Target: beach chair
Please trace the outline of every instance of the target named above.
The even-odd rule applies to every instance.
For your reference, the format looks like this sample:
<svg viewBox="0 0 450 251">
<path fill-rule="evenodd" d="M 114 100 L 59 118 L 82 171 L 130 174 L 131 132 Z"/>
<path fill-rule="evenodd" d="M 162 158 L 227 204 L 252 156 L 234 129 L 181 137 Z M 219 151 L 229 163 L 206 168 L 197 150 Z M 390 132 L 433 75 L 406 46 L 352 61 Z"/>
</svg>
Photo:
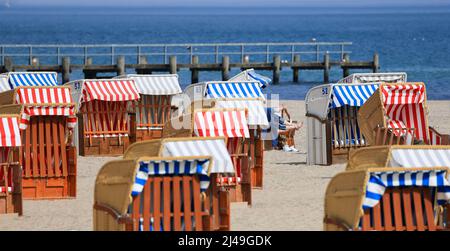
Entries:
<svg viewBox="0 0 450 251">
<path fill-rule="evenodd" d="M 357 113 L 360 108 L 378 88 L 379 84 L 375 83 L 353 84 L 346 84 L 331 84 L 321 85 L 311 88 L 308 92 L 305 99 L 307 123 L 307 141 L 308 145 L 307 160 L 308 165 L 331 165 L 333 162 L 333 155 L 342 155 L 348 154 L 349 150 L 354 148 L 365 147 L 368 143 L 360 130 L 360 121 L 357 117 Z"/>
<path fill-rule="evenodd" d="M 193 127 L 192 125 L 193 135 L 200 137 L 211 137 L 222 136 L 227 138 L 227 148 L 236 171 L 236 186 L 230 189 L 231 191 L 231 202 L 246 202 L 251 206 L 251 166 L 249 152 L 249 142 L 250 134 L 247 123 L 247 111 L 243 109 L 223 109 L 215 108 L 213 109 L 203 109 L 195 110 L 193 116 Z"/>
<path fill-rule="evenodd" d="M 350 152 L 346 170 L 357 170 L 372 167 L 402 167 L 406 168 L 419 166 L 426 167 L 446 167 L 450 168 L 450 146 L 446 145 L 445 146 L 431 145 L 384 145 L 382 146 L 373 146 L 354 150 Z"/>
<path fill-rule="evenodd" d="M 174 74 L 154 75 L 144 75 L 130 74 L 117 77 L 117 79 L 126 78 L 134 80 L 138 91 L 140 95 L 140 99 L 135 103 L 133 103 L 136 114 L 136 140 L 139 141 L 157 138 L 161 138 L 164 125 L 170 120 L 172 112 L 172 98 L 173 96 L 182 92 L 178 80 L 178 75 Z"/>
<path fill-rule="evenodd" d="M 160 231 L 194 231 L 211 230 L 212 217 L 210 213 L 208 197 L 204 195 L 210 184 L 209 173 L 212 160 L 207 156 L 195 156 L 186 158 L 175 158 L 143 157 L 136 160 L 118 160 L 109 162 L 104 165 L 97 176 L 94 194 L 94 230 Z"/>
<path fill-rule="evenodd" d="M 394 84 L 384 83 L 380 87 L 367 101 L 360 109 L 358 115 L 361 130 L 370 145 L 414 144 L 443 145 L 449 144 L 449 135 L 439 133 L 428 124 L 426 100 L 426 89 L 424 83 L 398 83 Z"/>
<path fill-rule="evenodd" d="M 370 168 L 339 173 L 330 180 L 326 191 L 324 217 L 324 230 L 330 231 L 345 230 L 368 231 L 428 231 L 445 230 L 448 226 L 448 199 L 450 199 L 450 185 L 447 180 L 448 168 L 393 168 L 385 167 L 383 168 Z"/>
<path fill-rule="evenodd" d="M 83 156 L 91 155 L 95 156 L 106 155 L 119 155 L 123 154 L 129 144 L 136 140 L 136 115 L 132 104 L 140 98 L 134 80 L 130 79 L 96 79 L 94 80 L 78 80 L 67 83 L 66 85 L 71 86 L 74 99 L 78 101 L 78 106 L 77 115 L 78 119 L 77 140 L 80 155 Z"/>
<path fill-rule="evenodd" d="M 272 81 L 270 78 L 260 74 L 256 73 L 254 69 L 247 69 L 230 78 L 228 81 L 231 82 L 241 82 L 256 81 L 260 83 L 260 87 L 263 88 L 267 88 L 265 87 L 269 86 Z"/>
<path fill-rule="evenodd" d="M 170 138 L 149 140 L 135 143 L 131 145 L 124 154 L 123 159 L 137 159 L 143 156 L 150 157 L 154 157 L 158 156 L 165 157 L 187 157 L 203 155 L 212 157 L 212 165 L 210 173 L 211 180 L 214 181 L 206 192 L 210 206 L 210 211 L 212 215 L 212 230 L 230 230 L 230 202 L 229 189 L 237 184 L 234 178 L 235 170 L 227 149 L 224 137 L 206 137 L 202 138 L 189 136 L 182 138 Z"/>
<path fill-rule="evenodd" d="M 12 106 L 4 106 L 0 107 L 0 126 L 1 130 L 0 135 L 0 214 L 10 214 L 17 213 L 20 217 L 23 213 L 22 200 L 22 191 L 21 187 L 22 177 L 22 172 L 19 160 L 19 149 L 21 145 L 21 140 L 19 126 L 20 117 L 18 115 L 21 107 L 17 105 Z"/>
<path fill-rule="evenodd" d="M 263 174 L 264 144 L 262 130 L 270 126 L 264 111 L 265 102 L 265 98 L 261 90 L 261 86 L 268 85 L 270 79 L 263 80 L 263 77 L 251 71 L 246 71 L 235 78 L 240 80 L 218 81 L 214 81 L 191 85 L 186 88 L 184 92 L 192 102 L 189 107 L 186 107 L 186 111 L 192 111 L 198 108 L 229 108 L 234 109 L 236 108 L 247 109 L 248 117 L 247 121 L 250 134 L 248 153 L 250 160 L 250 164 L 252 187 L 257 188 L 262 188 L 263 184 Z M 259 80 L 251 78 L 251 76 L 257 77 Z M 200 103 L 197 106 L 196 102 Z"/>
<path fill-rule="evenodd" d="M 74 112 L 75 108 L 75 104 L 72 100 L 70 88 L 61 86 L 55 86 L 51 87 L 17 87 L 13 90 L 0 93 L 0 105 L 20 104 L 22 107 L 19 113 L 21 118 L 20 125 L 22 141 L 22 145 L 20 153 L 20 162 L 23 168 L 22 189 L 24 199 L 52 199 L 74 197 L 76 196 L 76 148 L 72 142 L 73 129 L 76 123 L 76 118 Z"/>
<path fill-rule="evenodd" d="M 338 83 L 350 83 L 354 84 L 371 83 L 379 82 L 392 83 L 402 83 L 407 82 L 407 74 L 404 72 L 385 72 L 383 73 L 357 73 L 351 74 L 348 76 L 338 81 Z"/>
</svg>

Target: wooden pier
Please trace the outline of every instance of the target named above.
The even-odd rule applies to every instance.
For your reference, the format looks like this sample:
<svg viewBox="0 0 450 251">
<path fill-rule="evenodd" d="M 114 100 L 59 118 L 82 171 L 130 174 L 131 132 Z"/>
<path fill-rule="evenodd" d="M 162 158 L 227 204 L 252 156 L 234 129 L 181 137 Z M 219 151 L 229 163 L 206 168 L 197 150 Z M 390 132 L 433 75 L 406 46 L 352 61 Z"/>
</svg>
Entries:
<svg viewBox="0 0 450 251">
<path fill-rule="evenodd" d="M 344 47 L 352 44 L 347 42 L 340 43 L 287 43 L 223 44 L 159 45 L 133 45 L 136 49 L 136 53 L 121 53 L 114 50 L 121 45 L 111 45 L 110 53 L 105 54 L 95 53 L 89 53 L 88 50 L 100 46 L 72 46 L 67 48 L 84 48 L 84 53 L 60 53 L 66 47 L 59 45 L 29 46 L 29 53 L 5 53 L 6 49 L 12 46 L 0 45 L 0 72 L 21 71 L 54 71 L 61 74 L 63 83 L 71 81 L 71 72 L 75 70 L 81 70 L 86 79 L 97 78 L 99 73 L 107 73 L 109 78 L 118 75 L 123 75 L 131 69 L 140 74 L 148 74 L 164 72 L 174 74 L 181 70 L 191 70 L 191 83 L 198 83 L 200 72 L 211 71 L 221 72 L 222 80 L 228 80 L 230 76 L 229 72 L 234 67 L 242 70 L 252 68 L 256 70 L 265 70 L 272 71 L 273 84 L 279 84 L 282 69 L 292 69 L 293 77 L 293 82 L 299 82 L 304 70 L 318 70 L 323 71 L 323 82 L 328 83 L 331 68 L 340 68 L 344 77 L 349 75 L 351 69 L 366 69 L 376 73 L 379 68 L 378 54 L 375 53 L 371 61 L 350 61 L 350 51 L 346 51 Z M 146 53 L 141 50 L 146 46 L 154 47 L 163 46 L 164 52 L 156 52 Z M 57 54 L 47 53 L 31 53 L 37 49 L 33 47 L 57 49 Z M 189 48 L 190 52 L 185 53 L 175 52 L 171 53 L 167 49 L 176 46 Z M 110 57 L 109 63 L 102 62 L 94 64 L 93 57 Z M 214 48 L 213 52 L 196 52 L 192 48 Z M 148 61 L 151 56 L 163 56 L 162 62 Z M 13 58 L 20 58 L 27 57 L 26 63 L 13 63 Z M 226 46 L 240 48 L 240 52 L 225 51 Z M 340 50 L 319 50 L 326 46 L 338 46 Z M 310 51 L 296 49 L 303 46 L 311 46 L 316 49 Z M 211 56 L 215 59 L 204 62 L 200 62 L 200 57 Z M 251 46 L 266 47 L 265 51 L 250 50 Z M 271 47 L 284 47 L 291 48 L 287 51 L 279 50 L 270 50 Z M 76 59 L 82 57 L 82 62 L 71 63 L 72 59 Z M 304 56 L 312 56 L 316 57 L 312 60 L 303 60 Z M 49 63 L 48 57 L 56 58 L 55 63 Z M 136 58 L 131 62 L 126 62 L 126 58 Z M 178 57 L 190 59 L 179 62 Z M 46 59 L 44 63 L 40 63 L 41 58 Z M 131 45 L 122 45 L 127 49 Z M 100 47 L 108 47 L 104 45 Z"/>
</svg>

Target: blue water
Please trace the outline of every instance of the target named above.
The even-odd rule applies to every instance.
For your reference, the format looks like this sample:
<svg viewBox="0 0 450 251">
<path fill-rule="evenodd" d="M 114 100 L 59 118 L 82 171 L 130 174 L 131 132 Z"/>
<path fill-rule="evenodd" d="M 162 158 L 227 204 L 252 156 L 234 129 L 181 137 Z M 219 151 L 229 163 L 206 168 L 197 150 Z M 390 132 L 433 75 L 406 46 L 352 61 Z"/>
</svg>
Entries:
<svg viewBox="0 0 450 251">
<path fill-rule="evenodd" d="M 354 44 L 349 48 L 352 52 L 351 56 L 352 60 L 367 60 L 372 58 L 374 51 L 380 54 L 381 71 L 406 71 L 410 81 L 422 81 L 427 83 L 428 99 L 450 99 L 449 85 L 450 77 L 450 6 L 443 7 L 399 8 L 344 9 L 330 8 L 275 8 L 270 9 L 258 8 L 137 8 L 130 9 L 112 8 L 27 8 L 13 8 L 0 10 L 0 44 L 88 44 L 153 43 L 236 42 L 306 42 L 316 37 L 317 41 L 350 41 Z M 310 87 L 322 81 L 322 72 L 301 72 L 301 83 L 297 84 L 292 83 L 292 71 L 282 70 L 282 83 L 278 86 L 272 86 L 270 92 L 279 94 L 283 99 L 303 99 L 306 92 Z M 220 73 L 200 73 L 200 80 L 220 79 Z M 190 72 L 180 72 L 183 86 L 190 82 Z M 343 72 L 335 68 L 331 76 L 332 80 L 338 80 Z M 271 76 L 270 71 L 261 73 Z"/>
</svg>

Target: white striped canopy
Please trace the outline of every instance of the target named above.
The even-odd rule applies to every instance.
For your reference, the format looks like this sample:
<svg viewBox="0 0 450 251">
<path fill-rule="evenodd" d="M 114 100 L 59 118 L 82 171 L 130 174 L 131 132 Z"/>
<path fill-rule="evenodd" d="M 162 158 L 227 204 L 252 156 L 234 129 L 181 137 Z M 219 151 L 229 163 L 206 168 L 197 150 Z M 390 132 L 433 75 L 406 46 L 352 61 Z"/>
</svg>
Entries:
<svg viewBox="0 0 450 251">
<path fill-rule="evenodd" d="M 248 113 L 248 117 L 247 122 L 249 126 L 261 126 L 261 128 L 266 129 L 270 127 L 267 116 L 265 110 L 264 104 L 262 100 L 254 99 L 243 100 L 235 99 L 229 99 L 225 100 L 219 100 L 215 103 L 217 108 L 233 109 L 237 109 L 239 108 L 243 109 L 247 109 Z"/>
<path fill-rule="evenodd" d="M 19 121 L 18 117 L 17 117 L 0 116 L 0 147 L 12 147 L 21 146 L 21 139 L 19 127 Z"/>
<path fill-rule="evenodd" d="M 68 123 L 68 128 L 74 128 L 76 121 L 74 110 L 76 108 L 71 95 L 71 91 L 70 87 L 43 87 L 39 88 L 21 87 L 17 87 L 15 101 L 18 104 L 23 104 L 24 108 L 20 124 L 20 129 L 26 129 L 28 125 L 31 116 L 65 116 L 70 117 Z"/>
<path fill-rule="evenodd" d="M 22 86 L 56 86 L 58 85 L 57 80 L 57 73 L 55 72 L 10 72 L 8 75 L 8 79 L 10 86 L 11 89 Z"/>
<path fill-rule="evenodd" d="M 118 78 L 126 78 L 134 80 L 139 93 L 145 95 L 173 95 L 178 94 L 182 92 L 179 82 L 177 74 L 142 75 L 136 74 L 131 74 L 127 75 L 116 77 Z"/>
<path fill-rule="evenodd" d="M 80 103 L 87 102 L 94 100 L 111 101 L 126 101 L 137 100 L 140 98 L 139 93 L 136 87 L 134 80 L 128 79 L 98 79 L 96 80 L 83 80 L 82 93 L 80 100 Z"/>
<path fill-rule="evenodd" d="M 131 196 L 137 196 L 142 192 L 145 185 L 147 181 L 149 176 L 179 175 L 199 175 L 200 181 L 200 190 L 203 192 L 207 190 L 209 186 L 210 182 L 208 170 L 209 164 L 209 159 L 171 160 L 146 160 L 145 158 L 139 160 L 138 169 L 136 173 L 135 181 L 133 185 Z"/>
<path fill-rule="evenodd" d="M 175 138 L 170 138 L 163 140 L 162 145 L 161 157 L 179 157 L 202 156 L 212 156 L 213 162 L 210 173 L 235 173 L 234 167 L 230 156 L 227 149 L 224 139 L 215 137 L 217 138 L 194 138 L 187 140 L 178 140 Z"/>
<path fill-rule="evenodd" d="M 384 82 L 393 83 L 406 82 L 407 80 L 407 74 L 403 72 L 388 72 L 384 73 L 358 73 L 352 74 L 338 81 L 338 83 L 365 83 Z"/>
<path fill-rule="evenodd" d="M 421 167 L 446 167 L 450 168 L 450 149 L 411 149 L 393 148 L 391 151 L 390 166 L 395 167 L 404 167 L 411 168 L 420 166 Z"/>
<path fill-rule="evenodd" d="M 246 110 L 214 110 L 198 111 L 194 112 L 194 132 L 196 136 L 205 137 L 212 137 L 223 136 L 231 138 L 237 137 L 248 138 L 250 137 L 246 115 Z"/>
</svg>

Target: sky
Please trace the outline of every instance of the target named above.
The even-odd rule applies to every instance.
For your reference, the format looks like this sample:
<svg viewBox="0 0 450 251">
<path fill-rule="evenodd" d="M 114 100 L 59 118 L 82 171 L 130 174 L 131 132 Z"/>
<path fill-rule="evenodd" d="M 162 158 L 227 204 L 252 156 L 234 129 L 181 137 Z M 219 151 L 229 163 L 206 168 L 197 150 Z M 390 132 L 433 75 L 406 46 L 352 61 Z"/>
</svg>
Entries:
<svg viewBox="0 0 450 251">
<path fill-rule="evenodd" d="M 274 7 L 295 7 L 338 6 L 342 7 L 349 6 L 359 7 L 370 6 L 420 6 L 425 5 L 429 6 L 436 5 L 450 5 L 450 0 L 220 0 L 136 0 L 52 0 L 0 0 L 5 2 L 9 1 L 12 6 L 126 6 L 130 7 L 149 6 L 186 6 L 199 7 L 203 6 L 207 7 L 212 6 L 222 6 L 226 7 L 245 6 L 254 6 L 263 7 L 267 6 Z"/>
</svg>

